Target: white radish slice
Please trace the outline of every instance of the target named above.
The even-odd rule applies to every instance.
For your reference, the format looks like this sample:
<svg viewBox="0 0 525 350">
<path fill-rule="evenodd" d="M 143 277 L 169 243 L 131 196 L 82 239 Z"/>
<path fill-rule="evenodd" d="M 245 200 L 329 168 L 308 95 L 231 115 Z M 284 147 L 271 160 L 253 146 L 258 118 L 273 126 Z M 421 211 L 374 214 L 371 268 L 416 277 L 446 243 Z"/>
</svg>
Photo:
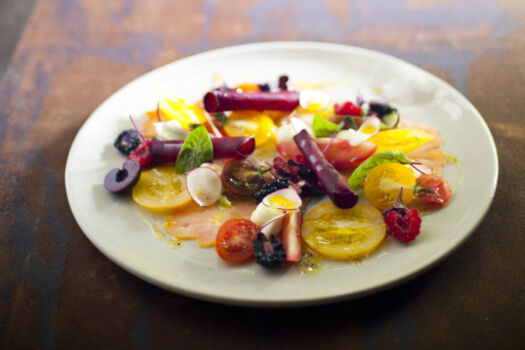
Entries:
<svg viewBox="0 0 525 350">
<path fill-rule="evenodd" d="M 165 122 L 154 122 L 153 125 L 155 128 L 158 139 L 163 140 L 184 140 L 189 133 L 189 131 L 182 128 L 181 124 L 176 120 L 172 120 Z"/>
<path fill-rule="evenodd" d="M 278 235 L 282 230 L 283 225 L 283 221 L 287 214 L 282 214 L 278 216 L 273 218 L 267 222 L 261 227 L 260 232 L 262 232 L 266 237 L 270 237 L 271 234 L 276 235 Z"/>
<path fill-rule="evenodd" d="M 376 135 L 380 131 L 381 123 L 380 119 L 374 116 L 370 116 L 365 118 L 365 120 L 358 130 L 354 133 L 350 134 L 348 139 L 351 146 L 357 146 L 359 145 L 372 136 Z"/>
<path fill-rule="evenodd" d="M 283 210 L 275 208 L 271 208 L 267 206 L 262 203 L 260 203 L 252 213 L 250 220 L 259 226 L 263 225 L 274 218 L 279 216 L 283 214 Z"/>
<path fill-rule="evenodd" d="M 276 140 L 278 144 L 284 142 L 288 141 L 293 140 L 293 136 L 298 133 L 294 129 L 293 125 L 289 124 L 285 124 L 277 129 L 276 134 Z"/>
<path fill-rule="evenodd" d="M 301 207 L 302 201 L 299 195 L 295 189 L 291 188 L 286 188 L 275 191 L 269 194 L 263 198 L 262 203 L 267 207 L 279 209 L 287 211 L 288 210 L 294 210 Z"/>
<path fill-rule="evenodd" d="M 222 183 L 220 175 L 213 169 L 209 167 L 199 167 L 192 170 L 187 174 L 186 181 L 186 187 L 193 201 L 200 206 L 208 206 L 216 202 L 220 197 L 222 193 Z"/>
<path fill-rule="evenodd" d="M 330 100 L 330 95 L 326 91 L 318 90 L 304 90 L 300 92 L 299 101 L 300 106 L 304 109 L 310 111 L 316 111 L 323 108 L 329 104 Z"/>
<path fill-rule="evenodd" d="M 312 127 L 302 119 L 300 118 L 295 117 L 291 117 L 290 120 L 290 125 L 292 126 L 293 132 L 292 138 L 298 133 L 304 129 L 308 132 L 310 136 L 315 137 Z"/>
</svg>

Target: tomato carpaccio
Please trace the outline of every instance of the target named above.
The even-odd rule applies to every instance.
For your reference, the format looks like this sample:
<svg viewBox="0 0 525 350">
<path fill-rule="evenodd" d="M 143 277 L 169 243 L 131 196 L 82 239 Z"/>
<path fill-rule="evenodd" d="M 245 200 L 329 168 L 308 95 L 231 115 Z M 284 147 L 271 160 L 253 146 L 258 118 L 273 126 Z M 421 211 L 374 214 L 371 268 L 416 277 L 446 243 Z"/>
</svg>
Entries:
<svg viewBox="0 0 525 350">
<path fill-rule="evenodd" d="M 216 237 L 216 242 L 215 246 L 217 254 L 226 261 L 236 263 L 247 261 L 254 256 L 253 240 L 259 230 L 259 227 L 251 221 L 246 219 L 231 219 L 226 222 L 220 227 Z"/>
<path fill-rule="evenodd" d="M 443 206 L 447 204 L 450 199 L 452 195 L 452 190 L 450 186 L 447 181 L 443 178 L 435 175 L 423 175 L 417 178 L 418 186 L 426 188 L 431 190 L 435 193 L 425 194 L 420 199 L 429 204 L 437 206 Z"/>
<path fill-rule="evenodd" d="M 337 169 L 345 169 L 359 164 L 370 156 L 375 152 L 377 145 L 371 142 L 366 141 L 357 146 L 351 146 L 347 140 L 339 139 L 334 139 L 332 143 L 324 154 L 327 160 Z M 293 140 L 280 142 L 276 145 L 276 149 L 279 154 L 287 159 L 293 159 L 297 161 L 298 155 L 300 159 L 303 155 Z M 330 138 L 319 138 L 314 140 L 319 147 L 323 151 L 330 141 Z"/>
</svg>

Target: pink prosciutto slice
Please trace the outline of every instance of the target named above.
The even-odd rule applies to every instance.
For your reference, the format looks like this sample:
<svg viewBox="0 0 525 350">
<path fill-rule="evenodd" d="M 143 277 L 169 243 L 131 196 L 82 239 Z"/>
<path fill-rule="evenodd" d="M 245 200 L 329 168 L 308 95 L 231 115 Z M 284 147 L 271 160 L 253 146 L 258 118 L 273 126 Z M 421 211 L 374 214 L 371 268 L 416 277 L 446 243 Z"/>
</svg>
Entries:
<svg viewBox="0 0 525 350">
<path fill-rule="evenodd" d="M 165 223 L 165 228 L 167 233 L 181 239 L 194 239 L 199 246 L 203 247 L 207 247 L 215 245 L 215 237 L 220 226 L 225 222 L 234 218 L 240 218 L 249 219 L 256 206 L 255 201 L 232 201 L 233 205 L 229 208 L 216 204 L 206 207 L 201 207 L 193 203 L 184 208 L 178 209 L 167 216 Z"/>
</svg>

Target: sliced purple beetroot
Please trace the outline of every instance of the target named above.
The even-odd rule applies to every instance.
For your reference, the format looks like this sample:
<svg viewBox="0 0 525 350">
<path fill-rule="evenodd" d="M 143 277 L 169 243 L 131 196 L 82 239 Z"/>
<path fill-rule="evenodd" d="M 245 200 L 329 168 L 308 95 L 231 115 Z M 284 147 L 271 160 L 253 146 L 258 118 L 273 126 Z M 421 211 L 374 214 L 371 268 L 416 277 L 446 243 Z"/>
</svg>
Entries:
<svg viewBox="0 0 525 350">
<path fill-rule="evenodd" d="M 331 163 L 327 161 L 324 155 L 305 129 L 293 137 L 294 141 L 303 154 L 319 183 L 321 189 L 332 201 L 336 206 L 342 209 L 352 208 L 357 202 L 359 197 L 351 190 L 344 179 Z"/>
<path fill-rule="evenodd" d="M 299 93 L 295 91 L 263 92 L 239 92 L 231 90 L 222 91 L 214 90 L 207 93 L 204 97 L 204 104 L 205 108 L 208 113 L 217 113 L 226 111 L 241 110 L 264 110 L 293 111 L 299 104 Z"/>
<path fill-rule="evenodd" d="M 162 141 L 155 139 L 147 140 L 141 144 L 128 157 L 128 159 L 138 159 L 142 168 L 147 168 L 164 163 L 175 163 L 184 142 L 183 140 L 176 140 Z M 255 150 L 255 141 L 253 137 L 224 137 L 220 138 L 211 138 L 214 152 L 214 159 L 223 158 L 243 158 L 248 156 Z"/>
<path fill-rule="evenodd" d="M 122 169 L 115 168 L 108 173 L 105 178 L 104 182 L 104 186 L 109 192 L 116 193 L 121 193 L 126 191 L 132 188 L 138 181 L 140 177 L 141 169 L 141 165 L 137 159 L 130 159 L 125 162 Z"/>
</svg>

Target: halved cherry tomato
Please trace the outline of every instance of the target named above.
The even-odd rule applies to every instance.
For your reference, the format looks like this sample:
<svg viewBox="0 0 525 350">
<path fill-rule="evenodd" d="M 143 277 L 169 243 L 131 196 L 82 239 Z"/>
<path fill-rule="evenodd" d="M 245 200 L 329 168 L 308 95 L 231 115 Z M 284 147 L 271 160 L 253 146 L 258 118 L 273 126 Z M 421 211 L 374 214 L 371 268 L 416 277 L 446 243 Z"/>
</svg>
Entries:
<svg viewBox="0 0 525 350">
<path fill-rule="evenodd" d="M 327 160 L 337 169 L 345 169 L 359 164 L 373 154 L 377 148 L 376 144 L 366 141 L 357 146 L 351 146 L 347 140 L 341 139 L 334 139 L 332 143 L 324 154 Z M 292 140 L 279 143 L 276 146 L 277 152 L 287 159 L 293 159 L 297 161 L 298 156 L 301 160 L 302 154 L 294 141 Z M 322 151 L 330 141 L 330 138 L 319 138 L 314 140 Z"/>
<path fill-rule="evenodd" d="M 439 206 L 443 206 L 447 204 L 450 199 L 452 195 L 452 190 L 450 186 L 447 181 L 443 178 L 435 175 L 423 175 L 417 178 L 418 186 L 426 188 L 432 190 L 434 193 L 425 194 L 420 198 L 425 202 L 432 205 Z"/>
<path fill-rule="evenodd" d="M 219 230 L 216 237 L 216 244 L 215 246 L 217 254 L 226 261 L 235 263 L 247 261 L 254 256 L 253 240 L 259 229 L 257 225 L 251 221 L 246 219 L 231 219 L 224 223 Z"/>
</svg>

